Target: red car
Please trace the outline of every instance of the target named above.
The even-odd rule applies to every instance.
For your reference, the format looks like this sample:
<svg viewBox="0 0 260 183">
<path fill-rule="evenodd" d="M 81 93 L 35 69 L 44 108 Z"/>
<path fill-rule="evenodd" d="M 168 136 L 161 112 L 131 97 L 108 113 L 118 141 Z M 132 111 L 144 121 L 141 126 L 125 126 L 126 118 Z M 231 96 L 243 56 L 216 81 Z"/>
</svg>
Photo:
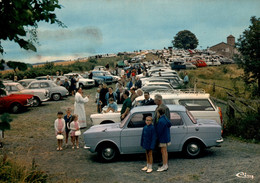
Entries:
<svg viewBox="0 0 260 183">
<path fill-rule="evenodd" d="M 198 67 L 206 67 L 207 65 L 205 61 L 201 60 L 195 60 L 197 61 L 192 61 L 190 62 Z"/>
<path fill-rule="evenodd" d="M 5 111 L 13 113 L 18 113 L 23 109 L 29 106 L 32 106 L 33 104 L 33 95 L 27 94 L 12 94 L 8 95 L 8 94 L 6 95 L 1 95 L 0 98 L 0 112 Z"/>
</svg>

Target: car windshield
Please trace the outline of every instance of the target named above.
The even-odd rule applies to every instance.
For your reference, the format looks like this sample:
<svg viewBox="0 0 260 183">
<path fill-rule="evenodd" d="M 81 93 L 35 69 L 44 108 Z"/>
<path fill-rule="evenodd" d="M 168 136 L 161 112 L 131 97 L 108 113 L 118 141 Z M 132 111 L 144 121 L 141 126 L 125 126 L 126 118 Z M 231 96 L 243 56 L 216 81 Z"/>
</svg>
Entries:
<svg viewBox="0 0 260 183">
<path fill-rule="evenodd" d="M 123 128 L 125 125 L 130 115 L 130 113 L 121 121 L 120 128 Z"/>
<path fill-rule="evenodd" d="M 16 85 L 19 90 L 24 90 L 24 87 L 20 84 L 18 84 Z"/>
<path fill-rule="evenodd" d="M 93 73 L 94 76 L 104 76 L 104 74 L 100 72 L 101 73 Z"/>
<path fill-rule="evenodd" d="M 110 72 L 106 71 L 105 74 L 107 76 L 111 76 L 112 74 Z"/>
</svg>

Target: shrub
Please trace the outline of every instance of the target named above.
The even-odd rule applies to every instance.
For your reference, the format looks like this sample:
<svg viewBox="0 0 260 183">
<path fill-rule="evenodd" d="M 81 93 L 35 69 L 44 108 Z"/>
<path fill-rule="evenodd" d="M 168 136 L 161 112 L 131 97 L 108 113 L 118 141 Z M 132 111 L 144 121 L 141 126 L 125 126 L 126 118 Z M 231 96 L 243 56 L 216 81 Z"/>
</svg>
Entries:
<svg viewBox="0 0 260 183">
<path fill-rule="evenodd" d="M 0 174 L 1 182 L 32 182 L 36 183 L 39 182 L 43 183 L 47 182 L 48 175 L 45 172 L 37 170 L 37 166 L 35 165 L 35 161 L 33 160 L 31 168 L 24 167 L 12 160 L 7 158 L 7 156 L 6 155 L 1 158 L 0 159 Z"/>
<path fill-rule="evenodd" d="M 228 135 L 233 135 L 237 137 L 241 137 L 241 138 L 249 140 L 260 141 L 260 122 L 259 124 L 260 118 L 260 108 L 258 112 L 256 112 L 248 111 L 245 116 L 237 117 L 234 119 L 229 119 L 229 120 L 226 124 L 225 133 Z"/>
</svg>

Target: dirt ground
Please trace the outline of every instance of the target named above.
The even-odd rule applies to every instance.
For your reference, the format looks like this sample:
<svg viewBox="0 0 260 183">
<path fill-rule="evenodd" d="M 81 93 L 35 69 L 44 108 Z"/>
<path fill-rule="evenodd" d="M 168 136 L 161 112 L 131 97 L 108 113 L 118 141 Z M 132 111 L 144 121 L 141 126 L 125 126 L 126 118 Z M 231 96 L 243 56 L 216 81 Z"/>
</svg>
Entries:
<svg viewBox="0 0 260 183">
<path fill-rule="evenodd" d="M 217 147 L 206 150 L 205 154 L 200 158 L 196 159 L 187 159 L 180 153 L 173 153 L 169 154 L 169 171 L 160 173 L 155 171 L 150 174 L 146 174 L 140 170 L 145 164 L 145 158 L 144 154 L 138 155 L 128 155 L 120 156 L 118 161 L 111 163 L 100 163 L 97 158 L 96 154 L 93 154 L 83 148 L 83 137 L 80 138 L 80 149 L 71 149 L 71 145 L 66 148 L 62 151 L 56 151 L 56 140 L 53 126 L 57 111 L 64 110 L 68 107 L 74 108 L 74 97 L 71 96 L 63 100 L 56 102 L 52 101 L 44 103 L 43 106 L 31 108 L 21 114 L 13 115 L 12 130 L 6 131 L 5 135 L 4 148 L 0 150 L 0 155 L 7 154 L 9 158 L 12 158 L 25 164 L 30 164 L 34 158 L 39 169 L 48 173 L 49 177 L 48 182 L 105 182 L 113 183 L 138 182 L 234 182 L 260 182 L 260 145 L 236 141 L 227 137 L 221 147 Z M 89 114 L 96 112 L 96 106 L 94 102 L 94 96 L 96 88 L 84 90 L 85 95 L 90 95 L 90 101 L 85 105 L 88 124 L 88 129 L 90 125 Z M 254 179 L 239 178 L 235 175 L 240 172 L 244 172 L 249 175 L 253 175 Z M 154 171 L 158 166 L 154 163 Z"/>
</svg>

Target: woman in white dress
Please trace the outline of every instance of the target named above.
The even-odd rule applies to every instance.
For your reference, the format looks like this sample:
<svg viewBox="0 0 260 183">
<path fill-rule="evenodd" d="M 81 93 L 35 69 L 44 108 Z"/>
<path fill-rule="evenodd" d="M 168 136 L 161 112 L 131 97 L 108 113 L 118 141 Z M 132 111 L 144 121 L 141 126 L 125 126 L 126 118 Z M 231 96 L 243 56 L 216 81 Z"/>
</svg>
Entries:
<svg viewBox="0 0 260 183">
<path fill-rule="evenodd" d="M 80 128 L 83 128 L 87 126 L 86 121 L 86 116 L 84 104 L 88 102 L 89 100 L 89 96 L 86 96 L 84 99 L 82 95 L 83 95 L 82 88 L 79 88 L 75 96 L 74 110 L 74 114 L 77 114 L 78 116 L 78 120 Z"/>
</svg>

